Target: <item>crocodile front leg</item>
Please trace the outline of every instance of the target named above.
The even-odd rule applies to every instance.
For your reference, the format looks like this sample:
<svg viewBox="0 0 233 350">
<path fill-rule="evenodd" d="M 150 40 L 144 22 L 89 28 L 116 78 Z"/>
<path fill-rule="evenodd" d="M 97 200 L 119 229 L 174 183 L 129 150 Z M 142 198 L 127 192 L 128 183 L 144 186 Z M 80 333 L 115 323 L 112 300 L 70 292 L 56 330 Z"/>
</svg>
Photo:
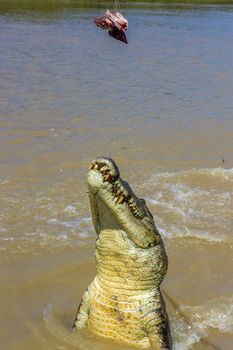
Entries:
<svg viewBox="0 0 233 350">
<path fill-rule="evenodd" d="M 72 329 L 82 329 L 86 327 L 87 327 L 88 318 L 90 309 L 90 297 L 89 292 L 90 291 L 86 290 L 83 296 L 78 309 Z"/>
</svg>

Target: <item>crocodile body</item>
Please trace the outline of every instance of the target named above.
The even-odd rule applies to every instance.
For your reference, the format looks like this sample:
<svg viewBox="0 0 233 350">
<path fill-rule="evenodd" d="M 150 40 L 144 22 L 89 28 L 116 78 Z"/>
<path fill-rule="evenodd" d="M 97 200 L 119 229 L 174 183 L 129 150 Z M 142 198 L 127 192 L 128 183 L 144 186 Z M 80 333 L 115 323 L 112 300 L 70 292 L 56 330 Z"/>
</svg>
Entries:
<svg viewBox="0 0 233 350">
<path fill-rule="evenodd" d="M 117 340 L 135 346 L 143 348 L 150 348 L 155 350 L 172 349 L 168 317 L 166 311 L 165 304 L 160 289 L 160 285 L 167 271 L 167 258 L 162 240 L 144 200 L 135 195 L 127 182 L 123 181 L 120 176 L 119 171 L 114 161 L 108 158 L 97 158 L 91 163 L 87 178 L 92 217 L 97 236 L 95 255 L 97 270 L 97 275 L 84 294 L 75 319 L 73 329 L 80 329 L 86 328 L 91 332 L 100 336 Z"/>
</svg>

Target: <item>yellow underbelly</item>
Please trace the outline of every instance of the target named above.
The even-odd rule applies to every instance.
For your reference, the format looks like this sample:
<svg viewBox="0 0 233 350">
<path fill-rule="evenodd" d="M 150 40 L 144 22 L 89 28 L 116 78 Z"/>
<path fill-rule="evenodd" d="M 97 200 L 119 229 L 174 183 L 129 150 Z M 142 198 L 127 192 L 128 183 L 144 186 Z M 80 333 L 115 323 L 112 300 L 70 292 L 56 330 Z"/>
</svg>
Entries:
<svg viewBox="0 0 233 350">
<path fill-rule="evenodd" d="M 98 279 L 96 278 L 88 289 L 91 296 L 90 304 L 90 308 L 87 326 L 90 331 L 95 334 L 107 338 L 109 338 L 123 342 L 143 348 L 149 348 L 151 344 L 145 327 L 147 320 L 146 314 L 158 306 L 155 302 L 155 298 L 147 293 L 143 296 L 139 294 L 135 294 L 134 296 L 127 296 L 127 293 L 122 295 L 120 289 L 118 295 L 115 290 L 107 289 L 102 290 L 98 283 Z M 153 312 L 148 317 L 153 318 L 154 317 Z M 154 322 L 156 325 L 156 321 L 154 318 Z"/>
</svg>

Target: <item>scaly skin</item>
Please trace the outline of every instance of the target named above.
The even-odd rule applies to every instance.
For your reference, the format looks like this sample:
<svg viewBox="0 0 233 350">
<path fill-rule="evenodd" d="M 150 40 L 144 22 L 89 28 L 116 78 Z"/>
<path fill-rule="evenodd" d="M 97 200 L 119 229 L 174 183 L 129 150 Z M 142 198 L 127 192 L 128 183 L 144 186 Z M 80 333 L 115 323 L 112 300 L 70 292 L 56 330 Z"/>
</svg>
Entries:
<svg viewBox="0 0 233 350">
<path fill-rule="evenodd" d="M 73 328 L 78 329 L 86 328 L 94 334 L 124 342 L 142 348 L 150 348 L 155 350 L 172 349 L 168 317 L 162 295 L 160 291 L 160 285 L 167 271 L 167 258 L 162 240 L 144 200 L 136 197 L 128 184 L 120 178 L 119 171 L 114 161 L 108 158 L 97 158 L 91 163 L 87 178 L 92 216 L 97 236 L 95 256 L 97 268 L 97 275 L 84 294 L 77 313 Z"/>
</svg>

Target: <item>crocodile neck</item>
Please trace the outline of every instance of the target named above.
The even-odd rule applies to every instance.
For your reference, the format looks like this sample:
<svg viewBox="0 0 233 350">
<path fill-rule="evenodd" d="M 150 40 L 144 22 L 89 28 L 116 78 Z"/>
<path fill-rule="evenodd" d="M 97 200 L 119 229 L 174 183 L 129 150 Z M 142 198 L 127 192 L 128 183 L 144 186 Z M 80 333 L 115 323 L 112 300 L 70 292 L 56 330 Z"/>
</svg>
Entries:
<svg viewBox="0 0 233 350">
<path fill-rule="evenodd" d="M 148 294 L 157 292 L 167 269 L 167 258 L 164 250 L 159 246 L 148 248 L 150 251 L 138 247 L 131 241 L 126 239 L 127 235 L 123 230 L 114 230 L 106 229 L 101 231 L 96 242 L 96 249 L 95 254 L 97 270 L 97 277 L 99 285 L 104 289 L 108 288 L 117 293 L 117 292 L 135 295 Z M 162 260 L 164 264 L 160 264 Z"/>
</svg>

